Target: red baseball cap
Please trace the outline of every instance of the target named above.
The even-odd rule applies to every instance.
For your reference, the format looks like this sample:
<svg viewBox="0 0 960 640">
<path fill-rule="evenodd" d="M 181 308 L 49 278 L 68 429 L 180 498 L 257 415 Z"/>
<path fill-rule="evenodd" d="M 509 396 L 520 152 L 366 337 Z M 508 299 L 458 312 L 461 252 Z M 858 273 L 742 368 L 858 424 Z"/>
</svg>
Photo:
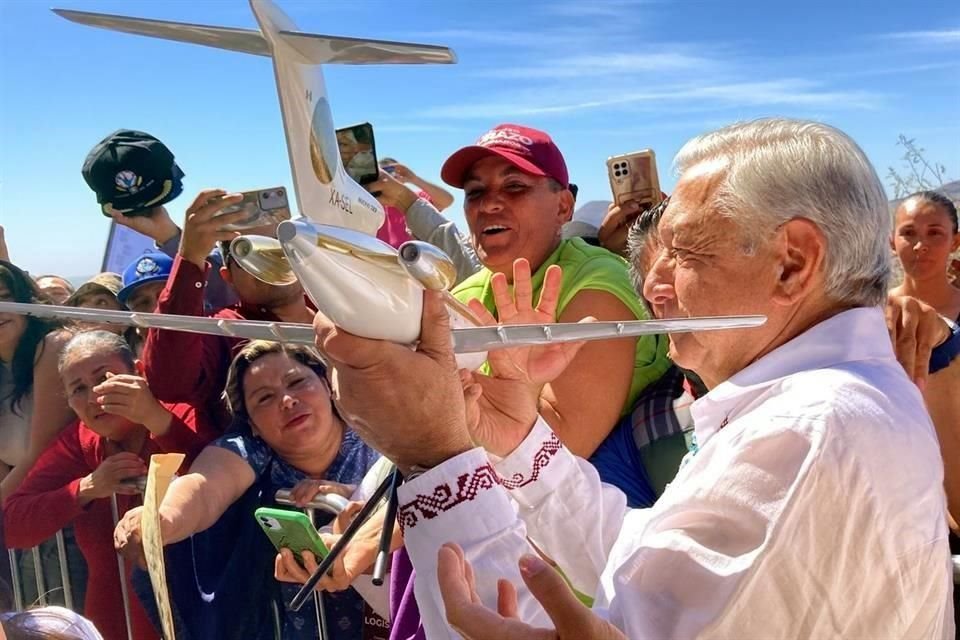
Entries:
<svg viewBox="0 0 960 640">
<path fill-rule="evenodd" d="M 448 158 L 441 169 L 441 177 L 447 184 L 462 189 L 467 171 L 480 159 L 494 155 L 501 157 L 528 174 L 553 178 L 565 188 L 569 186 L 568 171 L 562 153 L 547 133 L 539 130 L 514 124 L 500 124 L 481 136 L 474 145 L 461 148 Z"/>
</svg>

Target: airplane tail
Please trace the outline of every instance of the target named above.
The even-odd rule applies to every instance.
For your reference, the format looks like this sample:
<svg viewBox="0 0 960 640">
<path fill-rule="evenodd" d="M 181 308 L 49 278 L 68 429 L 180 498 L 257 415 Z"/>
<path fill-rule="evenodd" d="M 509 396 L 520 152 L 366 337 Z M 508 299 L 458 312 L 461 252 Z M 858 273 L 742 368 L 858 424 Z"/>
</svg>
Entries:
<svg viewBox="0 0 960 640">
<path fill-rule="evenodd" d="M 447 47 L 424 44 L 314 34 L 280 28 L 275 35 L 299 55 L 302 64 L 448 64 L 456 62 L 455 54 Z M 235 28 L 166 21 L 55 8 L 52 12 L 75 23 L 131 34 L 170 40 L 262 56 L 271 56 L 271 47 L 260 31 Z"/>
<path fill-rule="evenodd" d="M 52 9 L 59 16 L 81 24 L 138 35 L 196 44 L 272 58 L 288 151 L 300 213 L 315 222 L 355 229 L 374 236 L 384 220 L 384 209 L 365 189 L 351 179 L 343 167 L 322 72 L 321 64 L 411 64 L 454 63 L 456 59 L 451 49 L 441 46 L 321 35 L 299 32 L 291 19 L 271 0 L 250 0 L 250 6 L 260 27 L 259 31 L 156 20 L 61 9 Z"/>
</svg>

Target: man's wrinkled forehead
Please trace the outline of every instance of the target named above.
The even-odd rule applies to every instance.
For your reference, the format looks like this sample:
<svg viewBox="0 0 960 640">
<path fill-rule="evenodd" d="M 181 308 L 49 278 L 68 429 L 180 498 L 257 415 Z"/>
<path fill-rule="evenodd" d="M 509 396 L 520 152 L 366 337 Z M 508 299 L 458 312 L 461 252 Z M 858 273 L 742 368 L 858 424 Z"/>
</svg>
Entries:
<svg viewBox="0 0 960 640">
<path fill-rule="evenodd" d="M 699 162 L 691 166 L 681 175 L 658 227 L 661 233 L 665 231 L 672 232 L 675 228 L 700 219 L 713 208 L 713 202 L 716 192 L 725 179 L 729 162 L 727 158 L 721 157 Z"/>
</svg>

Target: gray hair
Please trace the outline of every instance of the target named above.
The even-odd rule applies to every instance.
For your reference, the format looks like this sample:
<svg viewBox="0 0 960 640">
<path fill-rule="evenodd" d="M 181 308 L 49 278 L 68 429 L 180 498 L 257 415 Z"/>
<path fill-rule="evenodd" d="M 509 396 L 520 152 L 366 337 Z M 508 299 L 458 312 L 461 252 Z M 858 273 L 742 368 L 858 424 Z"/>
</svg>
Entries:
<svg viewBox="0 0 960 640">
<path fill-rule="evenodd" d="M 646 302 L 643 295 L 644 283 L 647 274 L 642 271 L 641 264 L 648 249 L 647 243 L 649 238 L 658 232 L 658 225 L 671 198 L 667 197 L 657 205 L 641 213 L 629 227 L 627 239 L 627 252 L 631 281 L 642 302 Z"/>
<path fill-rule="evenodd" d="M 130 346 L 122 336 L 103 330 L 96 330 L 78 333 L 67 342 L 60 354 L 58 361 L 58 372 L 61 376 L 69 361 L 75 357 L 97 354 L 108 354 L 118 356 L 132 371 L 135 367 L 135 356 Z"/>
<path fill-rule="evenodd" d="M 805 218 L 816 224 L 825 236 L 827 243 L 825 262 L 826 294 L 834 301 L 855 306 L 877 306 L 885 300 L 891 271 L 889 242 L 891 223 L 885 193 L 876 172 L 858 145 L 843 132 L 822 123 L 787 119 L 771 118 L 735 124 L 690 140 L 676 155 L 675 167 L 681 174 L 696 165 L 708 161 L 725 161 L 725 175 L 714 193 L 712 203 L 719 213 L 735 219 L 742 231 L 746 242 L 745 251 L 750 253 L 781 224 L 796 218 Z"/>
</svg>

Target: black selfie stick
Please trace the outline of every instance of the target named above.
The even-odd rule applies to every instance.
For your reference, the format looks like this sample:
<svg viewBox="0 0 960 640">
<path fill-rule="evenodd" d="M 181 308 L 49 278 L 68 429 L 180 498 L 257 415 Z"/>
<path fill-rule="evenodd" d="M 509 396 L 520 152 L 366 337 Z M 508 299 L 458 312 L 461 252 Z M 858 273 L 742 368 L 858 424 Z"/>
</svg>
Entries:
<svg viewBox="0 0 960 640">
<path fill-rule="evenodd" d="M 391 475 L 391 484 L 388 495 L 384 523 L 381 534 L 378 551 L 373 571 L 372 583 L 376 586 L 381 586 L 384 581 L 394 528 L 393 524 L 396 519 L 398 504 L 398 495 L 397 490 L 402 480 L 400 472 L 395 468 Z"/>
<path fill-rule="evenodd" d="M 293 611 L 299 611 L 309 598 L 315 586 L 331 567 L 336 559 L 362 526 L 376 511 L 382 498 L 394 484 L 394 477 L 399 475 L 395 468 L 393 472 L 384 479 L 371 496 L 366 503 L 343 533 L 341 537 L 291 601 L 287 609 Z M 392 532 L 392 523 L 385 523 L 385 529 L 389 528 Z"/>
</svg>

